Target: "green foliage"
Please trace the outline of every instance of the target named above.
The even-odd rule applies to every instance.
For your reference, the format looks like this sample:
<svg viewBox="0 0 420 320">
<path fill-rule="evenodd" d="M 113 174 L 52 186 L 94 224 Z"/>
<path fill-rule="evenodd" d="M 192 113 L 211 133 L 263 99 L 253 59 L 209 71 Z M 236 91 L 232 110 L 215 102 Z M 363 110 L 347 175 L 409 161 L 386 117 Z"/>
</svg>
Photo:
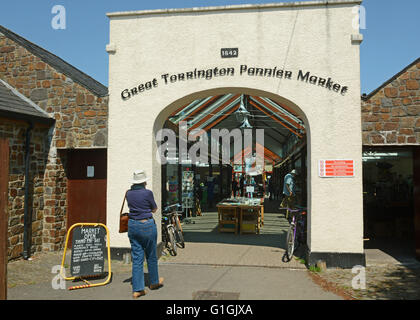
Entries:
<svg viewBox="0 0 420 320">
<path fill-rule="evenodd" d="M 309 265 L 309 269 L 311 272 L 315 272 L 317 273 L 321 272 L 321 268 L 315 265 L 311 265 L 310 267 Z"/>
</svg>

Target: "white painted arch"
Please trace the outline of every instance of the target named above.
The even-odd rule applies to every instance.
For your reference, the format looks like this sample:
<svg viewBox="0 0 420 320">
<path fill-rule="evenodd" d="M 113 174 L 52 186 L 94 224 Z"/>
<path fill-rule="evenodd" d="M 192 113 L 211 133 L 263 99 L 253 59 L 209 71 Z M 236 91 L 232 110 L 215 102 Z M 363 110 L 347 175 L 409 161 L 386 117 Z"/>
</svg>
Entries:
<svg viewBox="0 0 420 320">
<path fill-rule="evenodd" d="M 226 88 L 216 88 L 194 93 L 176 100 L 162 110 L 156 118 L 153 129 L 153 137 L 157 136 L 158 131 L 162 129 L 165 122 L 172 113 L 181 107 L 186 105 L 197 99 L 202 99 L 210 96 L 214 96 L 226 94 L 244 94 L 269 98 L 281 105 L 293 109 L 294 113 L 297 114 L 304 123 L 308 148 L 308 156 L 307 154 L 308 163 L 310 163 L 310 128 L 308 120 L 302 110 L 295 104 L 291 101 L 285 98 L 269 92 L 249 88 L 230 87 Z M 158 196 L 161 196 L 160 192 L 161 188 L 161 171 L 157 170 L 153 170 L 153 189 L 157 192 Z M 309 225 L 308 232 L 308 242 L 311 238 L 310 233 L 310 222 L 311 224 L 310 215 L 310 198 L 308 198 L 308 221 Z M 152 158 L 153 164 L 153 168 L 157 168 L 161 165 L 157 160 L 157 156 Z M 156 154 L 159 143 L 155 140 L 153 140 L 153 153 Z M 306 193 L 311 194 L 310 190 L 311 184 L 308 182 Z M 308 181 L 310 178 L 310 166 L 308 169 Z"/>
<path fill-rule="evenodd" d="M 160 204 L 160 166 L 155 159 L 156 145 L 154 136 L 164 120 L 177 108 L 195 99 L 229 92 L 265 96 L 294 108 L 302 117 L 308 131 L 308 201 L 310 205 L 311 219 L 309 246 L 312 253 L 363 254 L 362 148 L 360 101 L 360 66 L 359 43 L 352 41 L 352 35 L 360 33 L 353 29 L 354 8 L 360 1 L 344 0 L 272 5 L 237 6 L 218 8 L 108 14 L 111 20 L 110 47 L 108 162 L 107 222 L 111 232 L 111 247 L 129 247 L 127 235 L 118 233 L 118 214 L 124 192 L 128 187 L 132 171 L 138 168 L 145 169 L 152 178 L 149 184 Z M 355 178 L 322 179 L 318 175 L 318 161 L 323 159 L 353 159 L 355 163 Z M 175 74 L 214 68 L 235 68 L 235 75 L 214 77 L 210 80 L 200 78 L 165 83 L 162 74 Z M 281 69 L 292 72 L 291 78 L 262 77 L 239 73 L 241 66 Z M 328 89 L 317 83 L 313 84 L 298 78 L 299 71 L 332 81 L 348 88 L 343 94 Z M 137 87 L 153 80 L 157 85 L 125 100 L 121 96 L 123 90 Z M 239 58 L 221 59 L 220 48 L 239 48 Z"/>
</svg>

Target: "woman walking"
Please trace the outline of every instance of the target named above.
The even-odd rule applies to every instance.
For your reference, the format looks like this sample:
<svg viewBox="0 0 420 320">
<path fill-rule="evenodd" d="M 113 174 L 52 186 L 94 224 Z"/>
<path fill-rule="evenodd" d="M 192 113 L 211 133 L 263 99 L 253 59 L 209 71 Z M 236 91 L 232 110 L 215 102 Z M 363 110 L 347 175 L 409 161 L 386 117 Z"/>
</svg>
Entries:
<svg viewBox="0 0 420 320">
<path fill-rule="evenodd" d="M 152 214 L 158 210 L 151 190 L 146 189 L 146 182 L 148 179 L 144 170 L 138 170 L 133 173 L 133 177 L 131 189 L 127 191 L 126 196 L 127 202 L 129 209 L 128 236 L 131 244 L 132 264 L 132 278 L 133 298 L 138 298 L 146 294 L 143 268 L 144 258 L 146 257 L 150 282 L 150 289 L 154 290 L 163 286 L 163 278 L 159 278 L 158 271 L 157 246 L 157 228 Z"/>
</svg>

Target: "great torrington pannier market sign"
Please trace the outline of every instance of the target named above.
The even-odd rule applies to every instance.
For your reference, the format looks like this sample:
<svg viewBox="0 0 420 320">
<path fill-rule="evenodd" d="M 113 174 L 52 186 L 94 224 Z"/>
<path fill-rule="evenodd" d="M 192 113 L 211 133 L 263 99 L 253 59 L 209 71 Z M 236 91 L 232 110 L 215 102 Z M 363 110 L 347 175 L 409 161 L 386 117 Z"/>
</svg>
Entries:
<svg viewBox="0 0 420 320">
<path fill-rule="evenodd" d="M 155 78 L 149 81 L 140 84 L 134 87 L 125 89 L 121 92 L 121 97 L 123 100 L 127 100 L 145 91 L 150 90 L 159 86 L 159 84 L 169 85 L 174 83 L 201 79 L 210 80 L 219 77 L 229 77 L 234 76 L 238 71 L 240 76 L 259 77 L 295 80 L 305 82 L 309 84 L 318 86 L 339 94 L 344 95 L 348 92 L 348 87 L 333 81 L 331 77 L 322 77 L 315 75 L 310 73 L 312 72 L 300 70 L 296 72 L 285 70 L 277 67 L 269 68 L 250 67 L 246 65 L 240 65 L 239 69 L 232 67 L 217 67 L 206 69 L 196 69 L 179 73 L 168 73 L 162 74 L 159 78 Z"/>
</svg>

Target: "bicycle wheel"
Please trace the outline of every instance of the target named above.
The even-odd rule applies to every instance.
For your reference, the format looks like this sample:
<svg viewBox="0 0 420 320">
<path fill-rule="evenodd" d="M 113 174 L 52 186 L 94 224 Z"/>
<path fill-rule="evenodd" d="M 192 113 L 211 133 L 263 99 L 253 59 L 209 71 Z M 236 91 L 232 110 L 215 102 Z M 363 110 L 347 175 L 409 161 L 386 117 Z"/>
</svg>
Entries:
<svg viewBox="0 0 420 320">
<path fill-rule="evenodd" d="M 287 235 L 286 242 L 286 253 L 287 257 L 289 260 L 290 261 L 293 255 L 293 254 L 295 247 L 295 239 L 294 235 L 295 227 L 292 223 L 292 225 L 290 225 Z"/>
<path fill-rule="evenodd" d="M 177 216 L 175 219 L 175 237 L 177 245 L 178 245 L 182 248 L 185 248 L 185 244 L 182 230 L 179 219 Z"/>
<path fill-rule="evenodd" d="M 175 231 L 173 226 L 172 225 L 168 225 L 167 228 L 168 239 L 167 240 L 167 244 L 172 255 L 175 256 L 177 255 L 177 248 L 175 240 Z"/>
</svg>

